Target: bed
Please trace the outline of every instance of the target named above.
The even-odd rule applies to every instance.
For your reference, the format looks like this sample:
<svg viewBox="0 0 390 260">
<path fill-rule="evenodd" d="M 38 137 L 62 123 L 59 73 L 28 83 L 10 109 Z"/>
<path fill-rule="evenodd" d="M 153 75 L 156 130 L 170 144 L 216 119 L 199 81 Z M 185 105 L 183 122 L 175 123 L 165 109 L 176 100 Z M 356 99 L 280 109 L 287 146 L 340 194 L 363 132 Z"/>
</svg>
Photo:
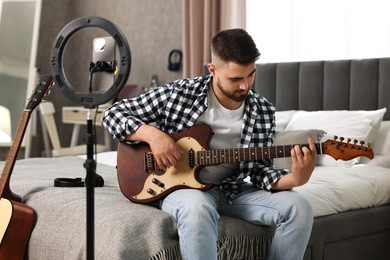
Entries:
<svg viewBox="0 0 390 260">
<path fill-rule="evenodd" d="M 284 130 L 322 127 L 321 130 L 336 130 L 338 134 L 345 133 L 345 138 L 352 137 L 350 134 L 360 135 L 353 131 L 364 128 L 358 123 L 366 120 L 362 118 L 358 121 L 349 120 L 354 112 L 361 111 L 371 111 L 390 107 L 390 58 L 375 58 L 371 59 L 319 61 L 263 64 L 259 64 L 257 68 L 255 86 L 257 90 L 272 101 L 281 115 L 278 127 Z M 390 187 L 386 186 L 385 191 L 387 199 L 378 204 L 372 203 L 367 207 L 358 206 L 342 208 L 336 208 L 327 214 L 316 212 L 312 233 L 305 256 L 305 260 L 314 259 L 390 259 L 390 225 L 389 221 L 390 213 L 389 197 L 390 193 Z M 324 175 L 328 176 L 336 174 L 335 179 L 330 180 L 337 182 L 337 171 L 352 171 L 349 176 L 355 175 L 351 173 L 360 167 L 366 168 L 366 178 L 370 178 L 379 171 L 383 172 L 387 185 L 390 165 L 390 144 L 389 127 L 390 114 L 388 110 L 384 115 L 381 123 L 379 132 L 375 132 L 376 127 L 365 137 L 371 142 L 375 155 L 374 160 L 370 161 L 362 158 L 359 164 L 349 167 L 347 163 L 329 169 Z M 342 112 L 331 120 L 319 122 L 323 117 L 313 118 L 313 114 L 302 117 L 288 126 L 294 116 L 287 115 L 294 112 L 300 110 L 312 112 L 325 110 L 327 114 Z M 325 198 L 327 193 L 315 186 L 317 175 L 321 174 L 323 166 L 318 166 L 308 184 L 297 189 L 303 192 L 313 189 L 313 195 Z M 335 198 L 342 203 L 343 195 L 348 192 L 343 188 L 354 182 L 348 177 L 343 185 L 339 183 L 327 184 L 327 187 L 339 187 Z M 360 193 L 356 187 L 354 200 L 357 204 L 364 199 L 367 193 Z M 310 200 L 315 210 L 320 201 Z M 354 127 L 348 126 L 348 122 L 356 125 Z M 372 187 L 369 189 L 376 193 L 376 188 Z M 299 128 L 298 122 L 305 126 Z M 327 132 L 331 135 L 337 133 Z M 343 203 L 348 206 L 350 202 Z"/>
<path fill-rule="evenodd" d="M 364 259 L 390 259 L 390 112 L 385 109 L 390 107 L 390 58 L 374 59 L 258 64 L 254 88 L 274 103 L 278 111 L 276 115 L 277 127 L 276 144 L 304 143 L 308 135 L 317 138 L 323 135 L 322 140 L 332 139 L 336 135 L 365 141 L 364 147 L 370 144 L 375 156 L 373 161 L 361 156 L 347 161 L 335 161 L 327 155 L 319 155 L 317 165 L 310 182 L 295 189 L 305 195 L 313 207 L 315 214 L 313 230 L 305 255 L 305 260 Z M 23 202 L 32 207 L 36 213 L 36 221 L 27 249 L 27 259 L 86 259 L 86 193 L 84 187 L 54 187 L 54 178 L 85 178 L 84 156 L 69 156 L 56 158 L 30 158 L 16 161 L 10 184 L 12 191 L 23 197 Z M 151 206 L 132 203 L 119 190 L 116 173 L 116 151 L 97 154 L 97 173 L 103 177 L 105 186 L 95 188 L 95 230 L 94 251 L 95 259 L 180 259 L 178 239 L 175 222 L 171 216 Z M 265 259 L 272 239 L 273 228 L 257 226 L 223 215 L 219 222 L 219 235 L 218 246 L 220 259 Z M 281 167 L 288 168 L 290 163 L 288 158 L 274 160 Z M 5 162 L 0 162 L 1 169 Z"/>
</svg>

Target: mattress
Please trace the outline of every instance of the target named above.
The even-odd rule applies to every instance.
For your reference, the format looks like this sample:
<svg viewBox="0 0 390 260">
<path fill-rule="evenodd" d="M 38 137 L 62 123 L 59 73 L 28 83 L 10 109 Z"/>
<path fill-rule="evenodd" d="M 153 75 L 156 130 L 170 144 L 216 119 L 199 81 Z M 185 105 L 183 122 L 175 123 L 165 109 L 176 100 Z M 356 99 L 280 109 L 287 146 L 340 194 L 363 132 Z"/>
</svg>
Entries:
<svg viewBox="0 0 390 260">
<path fill-rule="evenodd" d="M 365 165 L 366 164 L 358 164 L 351 167 L 316 166 L 311 178 L 307 184 L 295 188 L 295 190 L 305 195 L 313 208 L 315 217 L 324 216 L 332 214 L 356 209 L 372 207 L 390 203 L 390 169 L 382 167 Z"/>
<path fill-rule="evenodd" d="M 374 165 L 358 164 L 349 167 L 319 166 L 315 168 L 311 178 L 306 184 L 293 189 L 304 195 L 312 206 L 315 217 L 319 217 L 346 211 L 377 206 L 390 203 L 390 169 Z M 105 165 L 112 166 L 116 166 L 116 151 L 97 154 L 97 162 Z M 86 159 L 82 154 L 81 158 Z"/>
</svg>

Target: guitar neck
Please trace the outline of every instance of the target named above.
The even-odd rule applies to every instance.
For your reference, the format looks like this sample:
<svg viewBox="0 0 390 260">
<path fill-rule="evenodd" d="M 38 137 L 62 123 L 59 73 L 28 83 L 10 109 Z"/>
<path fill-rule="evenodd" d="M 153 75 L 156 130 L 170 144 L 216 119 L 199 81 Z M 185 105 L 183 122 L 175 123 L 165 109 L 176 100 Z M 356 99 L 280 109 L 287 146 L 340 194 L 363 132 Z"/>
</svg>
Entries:
<svg viewBox="0 0 390 260">
<path fill-rule="evenodd" d="M 18 151 L 19 151 L 28 122 L 32 112 L 33 111 L 25 109 L 22 114 L 17 131 L 14 137 L 13 142 L 8 152 L 3 170 L 2 174 L 0 178 L 0 197 L 3 197 L 3 193 L 11 193 L 9 188 L 9 181 L 17 156 Z M 11 195 L 13 194 L 6 194 Z"/>
<path fill-rule="evenodd" d="M 199 164 L 204 166 L 235 162 L 260 160 L 269 159 L 291 157 L 290 151 L 296 144 L 291 145 L 281 145 L 266 147 L 240 148 L 223 149 L 205 150 L 199 151 L 197 152 L 198 160 Z M 316 143 L 315 146 L 316 146 L 317 154 L 323 154 L 324 150 L 323 143 Z M 299 144 L 300 147 L 309 147 L 309 144 Z"/>
<path fill-rule="evenodd" d="M 0 197 L 4 197 L 12 200 L 21 201 L 21 197 L 12 193 L 9 186 L 10 178 L 16 160 L 16 156 L 18 152 L 26 130 L 27 125 L 32 113 L 33 109 L 42 101 L 43 97 L 47 95 L 49 89 L 53 83 L 53 77 L 50 75 L 42 75 L 27 103 L 26 107 L 23 111 L 13 142 L 9 150 L 0 180 Z"/>
</svg>

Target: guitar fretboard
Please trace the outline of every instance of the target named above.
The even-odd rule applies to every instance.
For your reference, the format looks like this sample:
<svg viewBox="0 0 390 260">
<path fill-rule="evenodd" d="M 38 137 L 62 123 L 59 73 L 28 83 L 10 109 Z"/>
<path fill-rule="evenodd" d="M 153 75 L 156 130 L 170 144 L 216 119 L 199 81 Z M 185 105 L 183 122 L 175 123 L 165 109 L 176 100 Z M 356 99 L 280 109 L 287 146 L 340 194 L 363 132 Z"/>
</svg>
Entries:
<svg viewBox="0 0 390 260">
<path fill-rule="evenodd" d="M 290 157 L 290 151 L 296 144 L 290 145 L 281 145 L 266 147 L 239 148 L 223 149 L 218 149 L 198 151 L 197 154 L 198 163 L 205 166 L 210 165 L 214 165 L 226 163 L 246 161 L 251 161 L 269 159 Z M 316 143 L 315 146 L 316 146 L 317 154 L 324 154 L 324 148 L 322 143 Z M 309 144 L 299 144 L 300 147 L 309 147 Z"/>
</svg>

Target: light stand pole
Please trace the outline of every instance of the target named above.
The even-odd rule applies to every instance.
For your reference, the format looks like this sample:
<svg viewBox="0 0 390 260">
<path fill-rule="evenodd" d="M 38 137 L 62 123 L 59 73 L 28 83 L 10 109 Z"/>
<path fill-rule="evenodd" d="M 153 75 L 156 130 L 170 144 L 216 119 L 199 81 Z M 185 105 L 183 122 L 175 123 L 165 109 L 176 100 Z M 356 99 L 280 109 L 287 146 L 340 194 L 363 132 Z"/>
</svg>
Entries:
<svg viewBox="0 0 390 260">
<path fill-rule="evenodd" d="M 85 183 L 86 187 L 86 214 L 87 250 L 87 259 L 94 259 L 94 195 L 95 177 L 96 163 L 93 157 L 94 155 L 93 149 L 94 143 L 93 125 L 92 114 L 92 109 L 89 107 L 87 115 L 87 131 L 85 141 L 86 139 L 87 151 L 87 158 L 84 165 L 87 171 Z"/>
</svg>

